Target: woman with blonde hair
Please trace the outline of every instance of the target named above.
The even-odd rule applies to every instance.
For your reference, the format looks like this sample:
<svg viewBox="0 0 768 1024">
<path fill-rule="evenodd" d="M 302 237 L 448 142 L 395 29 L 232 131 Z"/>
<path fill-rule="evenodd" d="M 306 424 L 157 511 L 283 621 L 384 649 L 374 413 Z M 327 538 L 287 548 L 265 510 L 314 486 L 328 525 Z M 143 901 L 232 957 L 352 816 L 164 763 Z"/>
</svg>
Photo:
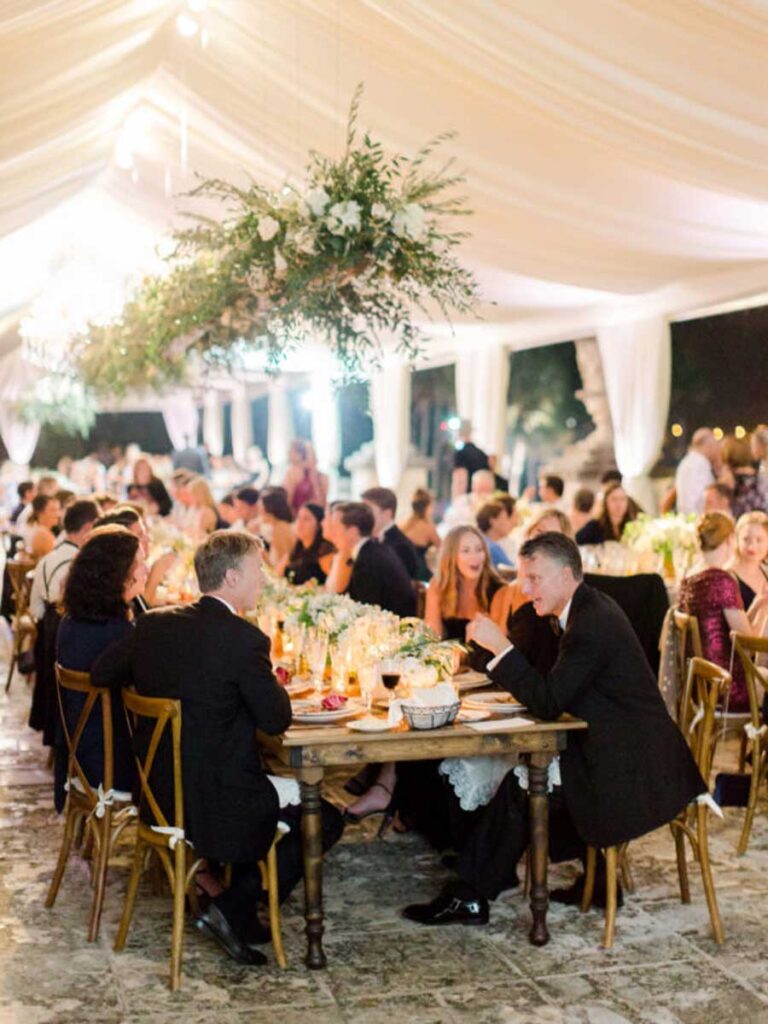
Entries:
<svg viewBox="0 0 768 1024">
<path fill-rule="evenodd" d="M 207 482 L 203 477 L 195 476 L 185 485 L 190 498 L 190 505 L 195 511 L 197 517 L 196 530 L 201 534 L 207 534 L 217 529 L 226 528 L 227 524 L 220 516 L 214 497 Z"/>
<path fill-rule="evenodd" d="M 465 640 L 466 626 L 478 613 L 489 614 L 495 594 L 504 586 L 492 565 L 486 540 L 477 527 L 468 524 L 455 527 L 445 536 L 440 549 L 437 573 L 427 587 L 425 619 L 428 626 L 439 636 L 445 639 Z"/>
<path fill-rule="evenodd" d="M 749 608 L 756 597 L 764 595 L 768 592 L 768 575 L 765 564 L 768 554 L 768 515 L 760 510 L 743 514 L 736 523 L 736 552 L 726 567 L 736 576 L 744 607 Z"/>
<path fill-rule="evenodd" d="M 739 659 L 733 659 L 732 667 L 730 632 L 735 631 L 749 635 L 759 635 L 757 621 L 768 605 L 768 594 L 756 597 L 746 612 L 736 576 L 725 568 L 736 552 L 736 535 L 734 523 L 730 516 L 721 512 L 710 512 L 698 517 L 696 528 L 704 570 L 683 579 L 681 586 L 679 606 L 682 611 L 697 618 L 701 637 L 703 657 L 731 671 L 733 680 L 728 701 L 730 711 L 746 711 L 749 706 L 744 672 Z"/>
</svg>

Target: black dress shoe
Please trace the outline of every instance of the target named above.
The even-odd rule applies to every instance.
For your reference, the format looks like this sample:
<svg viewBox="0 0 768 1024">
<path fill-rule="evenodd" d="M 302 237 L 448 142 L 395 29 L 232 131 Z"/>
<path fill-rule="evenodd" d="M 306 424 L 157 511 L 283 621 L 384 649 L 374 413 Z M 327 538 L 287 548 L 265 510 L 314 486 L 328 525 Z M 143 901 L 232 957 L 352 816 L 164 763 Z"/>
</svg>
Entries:
<svg viewBox="0 0 768 1024">
<path fill-rule="evenodd" d="M 250 949 L 272 942 L 271 930 L 268 925 L 264 925 L 257 919 L 248 926 L 241 937 L 245 945 Z"/>
<path fill-rule="evenodd" d="M 206 910 L 199 915 L 195 922 L 195 926 L 200 930 L 211 935 L 228 954 L 231 958 L 240 963 L 256 966 L 267 964 L 267 958 L 260 951 L 248 948 L 235 932 L 227 919 L 213 901 Z"/>
<path fill-rule="evenodd" d="M 460 924 L 470 926 L 487 925 L 489 918 L 488 900 L 479 897 L 463 899 L 453 894 L 450 889 L 444 889 L 437 898 L 429 903 L 409 905 L 402 912 L 402 917 L 417 923 L 433 926 L 440 925 Z"/>
<path fill-rule="evenodd" d="M 577 906 L 581 904 L 584 887 L 584 877 L 582 874 L 570 887 L 553 889 L 549 895 L 550 901 L 566 905 Z M 602 910 L 606 908 L 606 883 L 604 877 L 596 877 L 592 902 L 592 906 Z M 623 907 L 623 891 L 619 884 L 617 890 L 617 908 Z"/>
</svg>

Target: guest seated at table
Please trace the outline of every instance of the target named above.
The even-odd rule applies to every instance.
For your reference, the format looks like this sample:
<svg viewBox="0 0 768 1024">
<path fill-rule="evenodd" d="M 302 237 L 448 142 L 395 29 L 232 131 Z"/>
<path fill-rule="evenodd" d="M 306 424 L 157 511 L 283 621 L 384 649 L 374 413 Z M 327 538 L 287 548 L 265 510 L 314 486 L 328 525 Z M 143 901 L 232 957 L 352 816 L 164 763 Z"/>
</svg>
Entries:
<svg viewBox="0 0 768 1024">
<path fill-rule="evenodd" d="M 149 553 L 149 536 L 138 506 L 133 506 L 126 503 L 116 506 L 112 511 L 100 517 L 96 523 L 96 527 L 116 525 L 123 526 L 138 538 L 143 558 L 147 560 Z M 155 603 L 157 589 L 177 558 L 175 552 L 169 551 L 161 555 L 149 566 L 145 587 L 140 593 L 136 594 L 132 603 L 132 611 L 135 616 L 141 615 Z"/>
<path fill-rule="evenodd" d="M 54 496 L 38 494 L 31 503 L 32 511 L 27 528 L 26 550 L 36 559 L 42 558 L 53 549 L 56 538 L 54 531 L 59 526 L 61 517 L 61 506 L 59 500 Z"/>
<path fill-rule="evenodd" d="M 391 549 L 373 538 L 374 516 L 369 506 L 361 501 L 336 504 L 331 516 L 325 517 L 329 522 L 328 530 L 324 530 L 324 535 L 336 545 L 338 552 L 334 559 L 335 564 L 327 582 L 335 588 L 332 592 L 344 592 L 355 601 L 375 605 L 404 617 L 415 615 L 416 601 L 411 581 L 401 561 Z"/>
<path fill-rule="evenodd" d="M 28 551 L 28 544 L 29 534 L 33 528 L 32 519 L 34 512 L 33 500 L 30 500 L 19 513 L 16 522 L 16 533 L 21 537 L 25 547 Z M 43 495 L 53 497 L 59 489 L 58 479 L 53 476 L 43 476 L 37 481 L 35 497 Z"/>
<path fill-rule="evenodd" d="M 595 504 L 595 493 L 589 488 L 584 487 L 577 490 L 573 498 L 572 507 L 569 517 L 574 534 L 578 535 L 579 531 L 592 521 L 592 515 Z"/>
<path fill-rule="evenodd" d="M 123 527 L 114 525 L 96 529 L 85 542 L 70 566 L 63 595 L 64 616 L 59 626 L 57 640 L 57 660 L 63 667 L 81 672 L 90 672 L 94 661 L 104 650 L 133 631 L 131 602 L 143 589 L 146 578 L 146 566 L 137 537 Z M 131 792 L 135 781 L 135 765 L 121 700 L 115 695 L 112 708 L 114 751 L 113 788 L 120 791 Z M 91 714 L 78 746 L 78 760 L 90 784 L 96 787 L 102 781 L 104 736 L 101 709 L 97 706 Z M 57 810 L 63 809 L 67 751 L 62 732 L 56 739 L 55 801 Z M 70 733 L 74 730 L 85 699 L 84 695 L 62 691 L 62 699 Z"/>
<path fill-rule="evenodd" d="M 754 599 L 746 612 L 737 578 L 725 568 L 736 552 L 736 535 L 733 520 L 724 513 L 715 512 L 702 515 L 697 521 L 696 528 L 704 570 L 684 578 L 681 585 L 679 604 L 681 610 L 697 618 L 701 637 L 703 657 L 732 672 L 732 683 L 728 698 L 728 711 L 739 712 L 748 710 L 749 704 L 743 667 L 739 659 L 735 657 L 732 666 L 730 632 L 736 631 L 750 635 L 758 635 L 758 623 L 768 607 L 768 596 L 764 593 Z"/>
<path fill-rule="evenodd" d="M 295 585 L 302 585 L 313 579 L 320 584 L 324 584 L 330 571 L 335 551 L 335 546 L 323 538 L 322 527 L 325 512 L 322 506 L 309 502 L 301 506 L 297 513 L 294 526 L 297 539 L 290 553 L 284 557 L 277 571 Z"/>
<path fill-rule="evenodd" d="M 212 532 L 218 529 L 224 528 L 228 525 L 221 517 L 209 485 L 202 476 L 194 476 L 186 485 L 186 490 L 190 498 L 190 505 L 196 514 L 196 521 L 193 521 L 193 528 L 199 536 Z"/>
<path fill-rule="evenodd" d="M 296 537 L 293 525 L 293 516 L 283 487 L 268 487 L 261 492 L 258 505 L 258 533 L 268 545 L 268 561 L 274 567 L 278 567 L 293 549 Z"/>
<path fill-rule="evenodd" d="M 233 496 L 237 520 L 229 525 L 255 532 L 258 527 L 258 505 L 260 493 L 258 489 L 252 486 L 244 486 L 235 491 Z"/>
<path fill-rule="evenodd" d="M 550 474 L 542 477 L 539 484 L 538 491 L 538 495 L 541 502 L 553 508 L 559 508 L 563 501 L 563 497 L 565 485 L 563 479 L 559 476 Z"/>
<path fill-rule="evenodd" d="M 704 492 L 704 499 L 703 512 L 705 513 L 718 511 L 732 516 L 732 510 L 733 490 L 728 485 L 721 483 L 714 483 L 707 486 Z"/>
<path fill-rule="evenodd" d="M 280 900 L 285 900 L 302 876 L 303 866 L 298 788 L 294 780 L 274 780 L 265 771 L 255 737 L 256 729 L 273 736 L 282 733 L 291 723 L 289 695 L 276 683 L 269 657 L 269 640 L 257 627 L 240 616 L 256 604 L 263 585 L 261 546 L 256 538 L 242 531 L 226 530 L 213 532 L 195 553 L 195 570 L 203 597 L 194 605 L 152 611 L 138 620 L 134 631 L 106 652 L 92 670 L 95 684 L 119 688 L 133 685 L 141 696 L 180 699 L 182 708 L 182 763 L 187 833 L 197 856 L 233 865 L 232 886 L 213 899 L 196 924 L 216 940 L 232 958 L 247 964 L 265 964 L 267 958 L 252 946 L 269 938 L 257 919 L 257 906 L 265 901 L 258 864 L 272 844 L 279 820 L 291 827 L 277 847 Z M 340 836 L 344 825 L 338 810 L 323 802 L 323 847 L 328 850 Z M 173 788 L 171 763 L 160 761 L 154 786 L 162 806 L 170 806 Z M 136 744 L 147 741 L 140 733 Z"/>
<path fill-rule="evenodd" d="M 492 500 L 481 507 L 477 514 L 477 525 L 487 543 L 493 568 L 497 569 L 501 566 L 511 568 L 511 562 L 509 557 L 500 542 L 508 536 L 512 527 L 512 521 L 507 512 L 506 508 L 499 502 Z"/>
<path fill-rule="evenodd" d="M 17 487 L 18 503 L 11 512 L 9 518 L 9 522 L 15 526 L 19 517 L 24 510 L 32 501 L 36 495 L 37 491 L 34 481 L 30 480 L 26 480 L 21 482 Z"/>
<path fill-rule="evenodd" d="M 736 523 L 736 550 L 726 568 L 733 573 L 737 580 L 744 608 L 749 608 L 755 599 L 768 593 L 768 573 L 765 562 L 768 557 L 768 515 L 760 510 L 743 514 Z"/>
<path fill-rule="evenodd" d="M 371 508 L 374 515 L 374 538 L 393 550 L 400 560 L 411 579 L 418 579 L 418 555 L 414 546 L 396 524 L 395 519 L 397 508 L 397 497 L 392 489 L 381 487 L 372 487 L 363 492 L 360 499 Z"/>
<path fill-rule="evenodd" d="M 626 493 L 621 484 L 613 482 L 605 488 L 602 511 L 597 519 L 592 519 L 576 533 L 575 540 L 578 545 L 600 544 L 610 541 L 620 542 L 626 524 L 637 519 L 637 508 Z"/>
<path fill-rule="evenodd" d="M 82 499 L 71 504 L 64 514 L 64 531 L 52 550 L 36 564 L 31 591 L 29 610 L 37 625 L 37 635 L 35 643 L 35 680 L 29 722 L 31 728 L 42 733 L 42 741 L 45 746 L 53 746 L 59 717 L 55 677 L 56 641 L 60 620 L 60 602 L 69 569 L 80 548 L 89 536 L 99 515 L 99 509 L 94 501 Z"/>
<path fill-rule="evenodd" d="M 470 636 L 495 656 L 489 667 L 490 678 L 513 694 L 537 718 L 552 722 L 566 712 L 587 722 L 588 729 L 571 733 L 559 760 L 563 792 L 551 802 L 562 801 L 565 814 L 551 840 L 559 850 L 571 846 L 571 855 L 586 844 L 602 848 L 626 842 L 666 824 L 706 789 L 685 740 L 667 712 L 654 677 L 629 621 L 613 600 L 583 583 L 581 561 L 575 542 L 559 534 L 546 533 L 525 543 L 520 553 L 537 615 L 551 618 L 562 631 L 557 662 L 547 675 L 537 672 L 491 619 L 479 616 L 469 628 Z M 518 884 L 516 866 L 527 845 L 529 836 L 527 794 L 510 770 L 476 824 L 458 856 L 457 877 L 430 903 L 405 907 L 404 917 L 425 925 L 488 923 L 488 901 Z M 552 891 L 550 899 L 573 904 L 580 902 L 583 878 L 569 889 Z M 605 901 L 605 880 L 597 872 L 596 903 Z"/>
<path fill-rule="evenodd" d="M 418 488 L 414 493 L 411 500 L 411 515 L 401 523 L 401 531 L 414 545 L 416 549 L 418 560 L 417 578 L 427 583 L 432 575 L 427 563 L 427 554 L 431 548 L 440 548 L 441 541 L 432 517 L 433 497 L 429 491 L 423 488 Z"/>
<path fill-rule="evenodd" d="M 238 516 L 235 504 L 235 497 L 233 493 L 228 493 L 217 503 L 218 513 L 222 520 L 230 527 L 235 526 L 238 522 Z M 239 527 L 242 528 L 242 523 Z"/>
<path fill-rule="evenodd" d="M 520 565 L 517 579 L 497 591 L 491 610 L 491 617 L 501 625 L 510 621 L 520 608 L 530 604 L 530 596 L 525 588 L 524 573 L 524 566 Z M 556 532 L 574 538 L 570 521 L 564 513 L 556 509 L 547 509 L 530 523 L 525 532 L 525 541 L 547 532 Z"/>
</svg>

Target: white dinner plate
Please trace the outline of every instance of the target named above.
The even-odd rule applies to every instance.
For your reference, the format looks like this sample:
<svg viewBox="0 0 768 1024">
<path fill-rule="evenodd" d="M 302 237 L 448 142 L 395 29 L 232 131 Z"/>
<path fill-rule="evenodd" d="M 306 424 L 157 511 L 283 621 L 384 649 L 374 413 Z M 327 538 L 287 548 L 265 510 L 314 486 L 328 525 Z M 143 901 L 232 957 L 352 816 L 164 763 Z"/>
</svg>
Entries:
<svg viewBox="0 0 768 1024">
<path fill-rule="evenodd" d="M 491 718 L 491 712 L 486 709 L 475 709 L 462 706 L 456 718 L 456 722 L 474 722 Z"/>
<path fill-rule="evenodd" d="M 355 701 L 349 701 L 343 707 L 336 710 L 329 710 L 323 709 L 318 701 L 304 700 L 297 700 L 292 702 L 292 715 L 294 723 L 305 724 L 329 724 L 342 721 L 358 714 L 361 708 L 359 703 Z"/>
<path fill-rule="evenodd" d="M 346 722 L 346 727 L 350 730 L 369 733 L 388 731 L 390 727 L 387 719 L 373 716 L 366 716 L 366 717 Z"/>
<path fill-rule="evenodd" d="M 517 713 L 526 710 L 525 706 L 517 702 L 513 696 L 505 692 L 492 691 L 492 692 L 476 694 L 463 700 L 463 707 L 469 710 L 484 710 L 494 716 L 504 716 Z"/>
<path fill-rule="evenodd" d="M 459 693 L 488 685 L 491 681 L 485 673 L 469 670 L 454 676 L 451 681 Z"/>
</svg>

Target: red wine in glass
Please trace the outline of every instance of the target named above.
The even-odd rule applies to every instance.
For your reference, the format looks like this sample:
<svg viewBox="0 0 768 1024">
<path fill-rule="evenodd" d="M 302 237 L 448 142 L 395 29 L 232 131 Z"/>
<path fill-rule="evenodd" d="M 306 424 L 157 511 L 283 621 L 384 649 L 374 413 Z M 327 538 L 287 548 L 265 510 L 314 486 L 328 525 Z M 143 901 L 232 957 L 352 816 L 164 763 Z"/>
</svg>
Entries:
<svg viewBox="0 0 768 1024">
<path fill-rule="evenodd" d="M 381 681 L 387 690 L 394 691 L 399 683 L 401 676 L 400 672 L 381 672 Z"/>
</svg>

